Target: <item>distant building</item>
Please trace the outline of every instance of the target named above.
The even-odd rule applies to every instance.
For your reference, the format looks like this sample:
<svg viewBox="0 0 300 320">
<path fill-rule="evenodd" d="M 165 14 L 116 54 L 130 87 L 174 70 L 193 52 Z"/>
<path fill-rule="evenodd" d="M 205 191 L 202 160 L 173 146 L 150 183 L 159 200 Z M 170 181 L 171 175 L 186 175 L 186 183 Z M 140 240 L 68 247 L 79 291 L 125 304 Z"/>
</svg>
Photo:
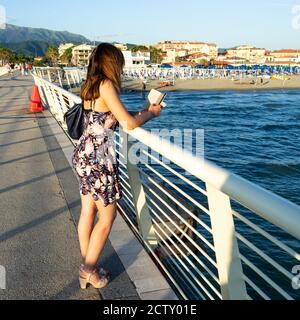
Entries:
<svg viewBox="0 0 300 320">
<path fill-rule="evenodd" d="M 265 59 L 266 49 L 260 48 L 256 48 L 252 46 L 247 45 L 243 45 L 235 48 L 229 49 L 227 51 L 227 58 L 229 59 L 236 58 L 240 58 L 245 60 L 245 63 L 256 64 L 261 64 L 265 62 Z"/>
<path fill-rule="evenodd" d="M 164 52 L 166 53 L 163 56 L 162 64 L 163 63 L 174 63 L 176 60 L 176 58 L 181 58 L 185 57 L 188 53 L 188 50 L 180 49 L 170 49 Z"/>
<path fill-rule="evenodd" d="M 117 43 L 113 45 L 122 51 L 127 51 L 128 50 L 128 46 L 125 44 Z"/>
<path fill-rule="evenodd" d="M 267 51 L 266 54 L 266 63 L 272 64 L 280 64 L 285 65 L 296 64 L 300 63 L 300 50 L 292 49 L 281 49 L 283 50 Z"/>
<path fill-rule="evenodd" d="M 63 43 L 65 44 L 60 44 L 59 48 L 58 49 L 60 58 L 65 52 L 65 51 L 75 46 L 73 43 Z"/>
<path fill-rule="evenodd" d="M 224 63 L 228 63 L 230 65 L 237 66 L 247 64 L 250 62 L 245 58 L 237 57 L 227 57 L 226 60 L 221 61 Z"/>
<path fill-rule="evenodd" d="M 140 51 L 134 52 L 127 50 L 126 51 L 122 51 L 125 59 L 125 68 L 140 67 L 142 67 L 150 64 L 151 61 L 150 56 L 150 52 L 148 51 Z"/>
<path fill-rule="evenodd" d="M 163 41 L 165 42 L 160 42 L 154 46 L 154 47 L 163 51 L 167 53 L 168 60 L 173 57 L 172 61 L 165 61 L 168 62 L 175 62 L 176 57 L 180 57 L 184 55 L 189 55 L 198 53 L 199 54 L 205 54 L 209 60 L 217 58 L 218 54 L 218 46 L 213 43 L 202 42 L 182 41 Z"/>
<path fill-rule="evenodd" d="M 204 53 L 193 53 L 191 54 L 190 54 L 185 57 L 187 61 L 189 61 L 197 63 L 201 63 L 205 61 L 208 62 L 212 59 L 211 58 L 208 54 Z"/>
<path fill-rule="evenodd" d="M 72 64 L 76 66 L 87 66 L 89 62 L 89 59 L 92 52 L 95 47 L 91 45 L 83 44 L 74 47 L 72 51 Z"/>
</svg>

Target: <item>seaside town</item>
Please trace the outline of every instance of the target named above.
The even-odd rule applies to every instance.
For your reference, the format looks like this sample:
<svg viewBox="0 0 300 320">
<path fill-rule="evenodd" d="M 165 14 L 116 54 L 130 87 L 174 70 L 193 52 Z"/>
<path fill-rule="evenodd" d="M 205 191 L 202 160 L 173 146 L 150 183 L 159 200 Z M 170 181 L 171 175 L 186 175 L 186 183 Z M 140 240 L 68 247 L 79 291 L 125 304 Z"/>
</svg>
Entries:
<svg viewBox="0 0 300 320">
<path fill-rule="evenodd" d="M 259 48 L 249 45 L 241 45 L 233 48 L 221 49 L 216 43 L 189 41 L 163 41 L 152 45 L 131 45 L 120 43 L 113 44 L 122 51 L 125 59 L 125 65 L 123 77 L 123 89 L 140 90 L 159 88 L 166 90 L 231 89 L 250 89 L 254 86 L 258 88 L 269 89 L 286 87 L 291 88 L 300 88 L 300 49 L 292 49 L 269 50 L 265 48 Z M 80 44 L 68 43 L 62 43 L 58 46 L 49 46 L 44 56 L 28 57 L 21 56 L 19 60 L 10 49 L 0 48 L 0 66 L 8 68 L 11 73 L 18 68 L 24 76 L 33 70 L 49 68 L 63 69 L 76 68 L 81 74 L 86 71 L 90 56 L 97 43 L 84 43 Z M 84 76 L 80 78 L 79 85 L 84 80 Z"/>
<path fill-rule="evenodd" d="M 294 49 L 269 50 L 264 48 L 259 48 L 249 45 L 243 45 L 227 49 L 220 49 L 217 44 L 204 42 L 182 41 L 165 41 L 149 46 L 139 45 L 130 47 L 126 44 L 117 43 L 113 44 L 123 52 L 126 63 L 126 68 L 135 67 L 141 67 L 162 64 L 170 64 L 173 66 L 191 66 L 202 65 L 203 67 L 212 66 L 219 68 L 223 68 L 228 66 L 255 65 L 284 66 L 300 66 L 300 49 Z M 50 46 L 45 56 L 40 56 L 34 57 L 33 65 L 40 66 L 50 64 L 81 67 L 87 66 L 90 55 L 96 45 L 84 44 L 76 45 L 72 43 L 63 43 L 58 47 Z M 3 48 L 0 52 L 0 65 L 3 66 L 10 61 L 10 50 Z"/>
<path fill-rule="evenodd" d="M 248 45 L 243 45 L 228 49 L 219 49 L 218 45 L 214 43 L 182 41 L 164 41 L 150 46 L 136 46 L 129 49 L 126 44 L 120 44 L 116 43 L 115 46 L 122 50 L 126 63 L 126 67 L 131 67 L 151 65 L 151 63 L 162 64 L 171 64 L 175 66 L 187 65 L 192 66 L 199 64 L 204 66 L 213 65 L 217 67 L 225 67 L 229 65 L 236 66 L 246 64 L 248 65 L 265 64 L 272 66 L 300 66 L 300 50 L 296 49 L 286 49 L 270 51 L 264 48 L 258 48 Z M 66 44 L 62 44 L 58 47 L 57 58 L 60 64 L 65 65 L 86 66 L 90 55 L 94 47 L 93 45 L 83 44 L 75 46 L 72 42 Z M 43 62 L 44 57 L 36 57 L 35 61 Z"/>
</svg>

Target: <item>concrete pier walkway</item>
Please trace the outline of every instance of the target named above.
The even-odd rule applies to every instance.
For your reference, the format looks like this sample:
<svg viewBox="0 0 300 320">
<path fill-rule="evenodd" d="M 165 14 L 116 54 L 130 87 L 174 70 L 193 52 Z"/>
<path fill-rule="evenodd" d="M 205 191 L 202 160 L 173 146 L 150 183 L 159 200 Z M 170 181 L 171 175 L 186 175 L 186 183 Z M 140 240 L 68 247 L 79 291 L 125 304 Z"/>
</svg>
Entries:
<svg viewBox="0 0 300 320">
<path fill-rule="evenodd" d="M 77 181 L 68 161 L 47 121 L 47 115 L 32 115 L 27 112 L 28 108 L 32 78 L 17 76 L 13 77 L 5 76 L 0 78 L 0 165 L 1 169 L 0 180 L 0 265 L 6 269 L 6 290 L 0 290 L 0 300 L 7 299 L 51 299 L 55 300 L 66 299 L 139 299 L 137 292 L 109 240 L 101 259 L 101 265 L 109 269 L 112 275 L 112 282 L 109 288 L 101 291 L 90 288 L 86 291 L 80 290 L 78 282 L 78 268 L 81 261 L 76 225 L 80 210 L 80 199 Z"/>
</svg>

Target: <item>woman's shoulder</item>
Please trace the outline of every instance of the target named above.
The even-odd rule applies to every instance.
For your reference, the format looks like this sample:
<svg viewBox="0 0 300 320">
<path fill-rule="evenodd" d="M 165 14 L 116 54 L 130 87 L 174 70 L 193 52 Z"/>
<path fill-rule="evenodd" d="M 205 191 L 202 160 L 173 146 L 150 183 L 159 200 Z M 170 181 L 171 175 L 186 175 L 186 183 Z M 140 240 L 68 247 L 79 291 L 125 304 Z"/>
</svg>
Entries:
<svg viewBox="0 0 300 320">
<path fill-rule="evenodd" d="M 111 93 L 116 91 L 115 87 L 112 81 L 108 79 L 105 79 L 101 81 L 100 86 L 100 96 L 101 96 L 103 92 Z"/>
<path fill-rule="evenodd" d="M 109 88 L 113 87 L 113 82 L 109 79 L 103 79 L 100 83 L 100 88 Z"/>
</svg>

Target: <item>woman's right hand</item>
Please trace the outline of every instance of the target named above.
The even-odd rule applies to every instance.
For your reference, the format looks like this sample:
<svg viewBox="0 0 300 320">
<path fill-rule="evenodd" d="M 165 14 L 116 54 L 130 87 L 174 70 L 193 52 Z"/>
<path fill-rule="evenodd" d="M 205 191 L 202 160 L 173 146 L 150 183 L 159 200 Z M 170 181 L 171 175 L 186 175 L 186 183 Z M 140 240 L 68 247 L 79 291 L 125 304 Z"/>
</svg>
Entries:
<svg viewBox="0 0 300 320">
<path fill-rule="evenodd" d="M 162 106 L 157 104 L 153 104 L 149 107 L 148 111 L 152 113 L 155 117 L 159 117 L 161 113 L 162 107 Z"/>
</svg>

